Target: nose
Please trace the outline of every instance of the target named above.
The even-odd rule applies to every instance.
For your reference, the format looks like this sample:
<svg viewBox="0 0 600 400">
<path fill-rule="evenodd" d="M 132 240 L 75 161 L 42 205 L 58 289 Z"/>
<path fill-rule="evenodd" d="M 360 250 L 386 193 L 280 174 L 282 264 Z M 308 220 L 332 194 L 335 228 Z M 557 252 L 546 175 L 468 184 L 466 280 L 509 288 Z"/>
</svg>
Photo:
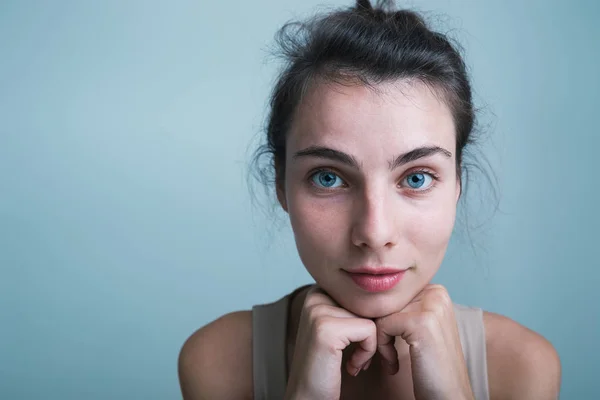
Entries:
<svg viewBox="0 0 600 400">
<path fill-rule="evenodd" d="M 355 206 L 353 210 L 354 215 L 351 236 L 352 243 L 357 247 L 366 248 L 373 250 L 380 250 L 386 248 L 393 248 L 397 243 L 397 234 L 398 230 L 396 218 L 396 214 L 393 209 L 394 206 L 389 194 L 382 190 L 363 193 L 360 199 L 356 199 Z"/>
</svg>

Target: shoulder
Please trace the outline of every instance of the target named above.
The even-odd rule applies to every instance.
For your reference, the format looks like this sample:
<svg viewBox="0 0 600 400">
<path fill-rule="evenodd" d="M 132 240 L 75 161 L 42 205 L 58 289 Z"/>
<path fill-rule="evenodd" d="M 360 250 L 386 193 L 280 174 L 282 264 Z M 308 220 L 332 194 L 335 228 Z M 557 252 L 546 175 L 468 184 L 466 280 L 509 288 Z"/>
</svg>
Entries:
<svg viewBox="0 0 600 400">
<path fill-rule="evenodd" d="M 196 331 L 186 340 L 179 354 L 178 365 L 179 379 L 184 400 L 225 399 L 253 399 L 252 362 L 252 311 L 247 310 L 230 313 L 223 316 Z"/>
<path fill-rule="evenodd" d="M 542 336 L 507 317 L 494 313 L 483 311 L 483 317 L 486 334 L 486 343 L 490 396 L 491 400 L 514 399 L 538 400 L 557 399 L 560 390 L 561 368 L 559 356 L 552 344 Z"/>
</svg>

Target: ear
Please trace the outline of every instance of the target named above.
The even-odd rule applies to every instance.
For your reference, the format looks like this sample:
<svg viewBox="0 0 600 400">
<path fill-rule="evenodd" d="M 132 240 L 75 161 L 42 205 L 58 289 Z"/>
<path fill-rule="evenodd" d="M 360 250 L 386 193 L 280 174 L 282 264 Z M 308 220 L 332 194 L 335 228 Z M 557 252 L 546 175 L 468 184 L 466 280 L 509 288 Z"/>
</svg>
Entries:
<svg viewBox="0 0 600 400">
<path fill-rule="evenodd" d="M 288 212 L 287 201 L 285 193 L 285 168 L 282 168 L 282 163 L 278 162 L 275 156 L 274 162 L 275 182 L 276 194 L 278 202 L 286 213 Z"/>
<path fill-rule="evenodd" d="M 462 180 L 460 175 L 457 175 L 456 184 L 456 196 L 455 200 L 457 204 L 462 194 Z"/>
<path fill-rule="evenodd" d="M 278 201 L 286 213 L 288 212 L 286 196 L 285 195 L 285 191 L 283 182 L 280 182 L 276 183 L 276 193 Z"/>
</svg>

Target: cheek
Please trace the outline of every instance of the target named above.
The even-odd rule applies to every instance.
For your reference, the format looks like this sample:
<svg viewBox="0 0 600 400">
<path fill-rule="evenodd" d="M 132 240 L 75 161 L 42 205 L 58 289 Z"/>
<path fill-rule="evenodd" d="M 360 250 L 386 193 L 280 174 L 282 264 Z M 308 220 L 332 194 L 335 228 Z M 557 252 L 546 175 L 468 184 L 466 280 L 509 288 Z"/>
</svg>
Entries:
<svg viewBox="0 0 600 400">
<path fill-rule="evenodd" d="M 288 212 L 299 256 L 309 271 L 312 266 L 322 266 L 334 261 L 347 251 L 349 241 L 348 226 L 349 211 L 346 203 L 332 198 L 316 198 L 291 192 L 292 196 L 289 203 Z"/>
<path fill-rule="evenodd" d="M 289 212 L 290 220 L 296 241 L 302 244 L 306 243 L 317 248 L 324 247 L 329 244 L 341 241 L 345 237 L 346 215 L 346 211 L 339 204 L 333 205 L 327 202 L 317 200 L 311 201 L 304 199 L 297 199 L 290 205 Z"/>
<path fill-rule="evenodd" d="M 454 203 L 449 203 L 445 204 L 438 204 L 438 206 L 423 210 L 413 216 L 413 220 L 409 225 L 410 232 L 408 234 L 413 245 L 418 251 L 420 258 L 428 264 L 431 262 L 440 262 L 444 255 L 450 239 L 454 226 L 456 209 Z"/>
</svg>

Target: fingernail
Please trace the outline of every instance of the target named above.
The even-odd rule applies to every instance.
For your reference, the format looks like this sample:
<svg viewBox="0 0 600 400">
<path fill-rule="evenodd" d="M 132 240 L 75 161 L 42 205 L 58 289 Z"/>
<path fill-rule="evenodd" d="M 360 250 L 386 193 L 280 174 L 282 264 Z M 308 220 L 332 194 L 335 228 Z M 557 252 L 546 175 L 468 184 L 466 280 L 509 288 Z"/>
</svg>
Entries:
<svg viewBox="0 0 600 400">
<path fill-rule="evenodd" d="M 372 359 L 369 359 L 364 365 L 362 369 L 366 371 L 369 367 L 371 364 Z"/>
<path fill-rule="evenodd" d="M 351 375 L 353 376 L 357 376 L 361 369 L 360 368 L 356 368 L 353 374 Z"/>
</svg>

